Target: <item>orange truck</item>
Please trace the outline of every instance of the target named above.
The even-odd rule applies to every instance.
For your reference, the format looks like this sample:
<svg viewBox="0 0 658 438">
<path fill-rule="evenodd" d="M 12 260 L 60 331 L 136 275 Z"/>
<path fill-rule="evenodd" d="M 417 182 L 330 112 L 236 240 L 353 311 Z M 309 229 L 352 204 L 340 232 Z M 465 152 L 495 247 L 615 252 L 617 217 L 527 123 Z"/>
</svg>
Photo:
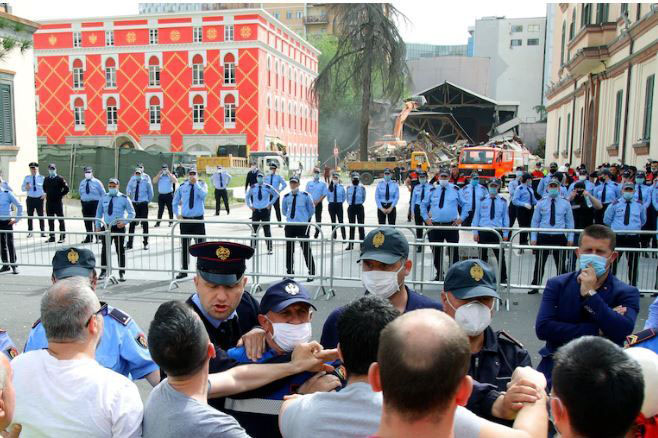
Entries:
<svg viewBox="0 0 658 438">
<path fill-rule="evenodd" d="M 458 183 L 462 186 L 473 171 L 477 171 L 482 182 L 492 178 L 496 178 L 502 181 L 503 186 L 506 180 L 515 178 L 515 169 L 519 166 L 527 171 L 530 154 L 528 150 L 524 148 L 517 150 L 481 145 L 483 146 L 464 147 L 460 154 L 458 163 L 459 175 Z"/>
</svg>

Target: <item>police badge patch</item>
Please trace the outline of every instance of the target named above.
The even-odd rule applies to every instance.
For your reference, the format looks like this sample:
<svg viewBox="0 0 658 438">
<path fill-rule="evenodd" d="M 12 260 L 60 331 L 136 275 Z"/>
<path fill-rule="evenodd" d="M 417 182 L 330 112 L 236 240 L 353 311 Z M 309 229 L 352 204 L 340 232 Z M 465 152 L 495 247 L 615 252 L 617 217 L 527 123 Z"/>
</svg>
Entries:
<svg viewBox="0 0 658 438">
<path fill-rule="evenodd" d="M 6 351 L 10 359 L 11 359 L 15 358 L 18 354 L 18 352 L 16 348 L 15 347 L 11 347 L 6 350 Z"/>
<path fill-rule="evenodd" d="M 470 270 L 470 274 L 473 279 L 478 282 L 483 278 L 484 274 L 484 272 L 482 268 L 479 264 L 475 263 L 474 263 L 471 268 Z"/>
<path fill-rule="evenodd" d="M 147 341 L 145 335 L 142 333 L 140 333 L 136 338 L 137 343 L 144 348 L 148 348 L 147 343 Z"/>
<path fill-rule="evenodd" d="M 297 295 L 299 292 L 299 288 L 296 284 L 292 283 L 288 283 L 285 287 L 285 290 L 288 294 L 293 295 Z"/>
<path fill-rule="evenodd" d="M 79 254 L 76 250 L 72 249 L 67 253 L 67 258 L 70 263 L 73 264 L 77 264 L 79 260 Z"/>
<path fill-rule="evenodd" d="M 374 248 L 378 248 L 382 246 L 385 240 L 385 237 L 383 233 L 381 232 L 379 232 L 373 236 L 373 240 L 372 240 Z"/>
</svg>

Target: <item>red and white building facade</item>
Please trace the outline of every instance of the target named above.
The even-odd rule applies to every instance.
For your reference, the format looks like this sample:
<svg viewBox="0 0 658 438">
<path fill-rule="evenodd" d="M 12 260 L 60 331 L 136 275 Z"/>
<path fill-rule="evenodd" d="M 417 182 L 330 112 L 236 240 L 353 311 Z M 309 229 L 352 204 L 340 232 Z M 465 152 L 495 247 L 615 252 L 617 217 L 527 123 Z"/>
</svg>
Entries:
<svg viewBox="0 0 658 438">
<path fill-rule="evenodd" d="M 161 16 L 140 16 L 46 21 L 34 35 L 38 138 L 39 144 L 57 144 L 72 143 L 113 147 L 129 146 L 155 151 L 186 152 L 199 155 L 216 155 L 220 147 L 243 145 L 249 151 L 269 150 L 271 143 L 280 142 L 287 146 L 292 168 L 301 161 L 307 170 L 316 163 L 318 143 L 318 111 L 309 91 L 318 69 L 318 51 L 265 11 L 256 9 L 194 12 Z"/>
</svg>

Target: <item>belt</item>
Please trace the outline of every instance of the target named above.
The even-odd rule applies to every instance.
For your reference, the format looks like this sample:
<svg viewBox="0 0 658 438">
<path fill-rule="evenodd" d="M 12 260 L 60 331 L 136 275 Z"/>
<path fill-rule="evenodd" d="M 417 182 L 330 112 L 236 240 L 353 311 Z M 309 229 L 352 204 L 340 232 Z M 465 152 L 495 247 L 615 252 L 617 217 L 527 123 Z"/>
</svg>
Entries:
<svg viewBox="0 0 658 438">
<path fill-rule="evenodd" d="M 204 218 L 204 217 L 202 214 L 201 216 L 193 217 L 187 217 L 183 216 L 183 219 L 192 220 L 200 220 Z"/>
<path fill-rule="evenodd" d="M 455 222 L 453 221 L 449 221 L 451 222 L 432 222 L 432 225 L 443 226 L 447 225 L 451 225 Z"/>
<path fill-rule="evenodd" d="M 391 202 L 387 203 L 381 203 L 382 207 L 385 208 L 389 208 L 392 204 Z"/>
<path fill-rule="evenodd" d="M 284 400 L 277 400 L 256 398 L 248 399 L 239 399 L 225 398 L 224 409 L 240 412 L 256 413 L 270 415 L 278 415 Z"/>
<path fill-rule="evenodd" d="M 137 202 L 134 202 L 134 204 L 147 204 L 150 202 L 148 201 L 141 201 Z"/>
</svg>

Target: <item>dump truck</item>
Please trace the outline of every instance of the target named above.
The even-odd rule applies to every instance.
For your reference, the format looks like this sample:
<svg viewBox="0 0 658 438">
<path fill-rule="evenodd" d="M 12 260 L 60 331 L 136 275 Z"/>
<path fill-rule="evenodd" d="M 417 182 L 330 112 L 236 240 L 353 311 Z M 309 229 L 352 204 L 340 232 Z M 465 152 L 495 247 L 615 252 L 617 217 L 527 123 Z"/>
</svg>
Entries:
<svg viewBox="0 0 658 438">
<path fill-rule="evenodd" d="M 477 171 L 481 180 L 486 180 L 494 178 L 501 180 L 504 186 L 506 180 L 515 178 L 515 171 L 516 167 L 521 167 L 527 171 L 531 154 L 525 147 L 522 141 L 516 136 L 499 137 L 491 138 L 486 144 L 475 146 L 467 146 L 462 149 L 458 159 L 459 178 L 458 183 L 463 184 L 473 171 Z"/>
<path fill-rule="evenodd" d="M 372 184 L 375 178 L 381 178 L 386 168 L 390 169 L 392 173 L 395 167 L 410 169 L 415 169 L 418 164 L 423 170 L 427 171 L 429 162 L 427 154 L 422 151 L 415 151 L 410 153 L 408 159 L 397 159 L 393 156 L 380 160 L 358 161 L 347 162 L 346 167 L 349 172 L 356 172 L 360 173 L 361 182 L 366 185 Z"/>
</svg>

